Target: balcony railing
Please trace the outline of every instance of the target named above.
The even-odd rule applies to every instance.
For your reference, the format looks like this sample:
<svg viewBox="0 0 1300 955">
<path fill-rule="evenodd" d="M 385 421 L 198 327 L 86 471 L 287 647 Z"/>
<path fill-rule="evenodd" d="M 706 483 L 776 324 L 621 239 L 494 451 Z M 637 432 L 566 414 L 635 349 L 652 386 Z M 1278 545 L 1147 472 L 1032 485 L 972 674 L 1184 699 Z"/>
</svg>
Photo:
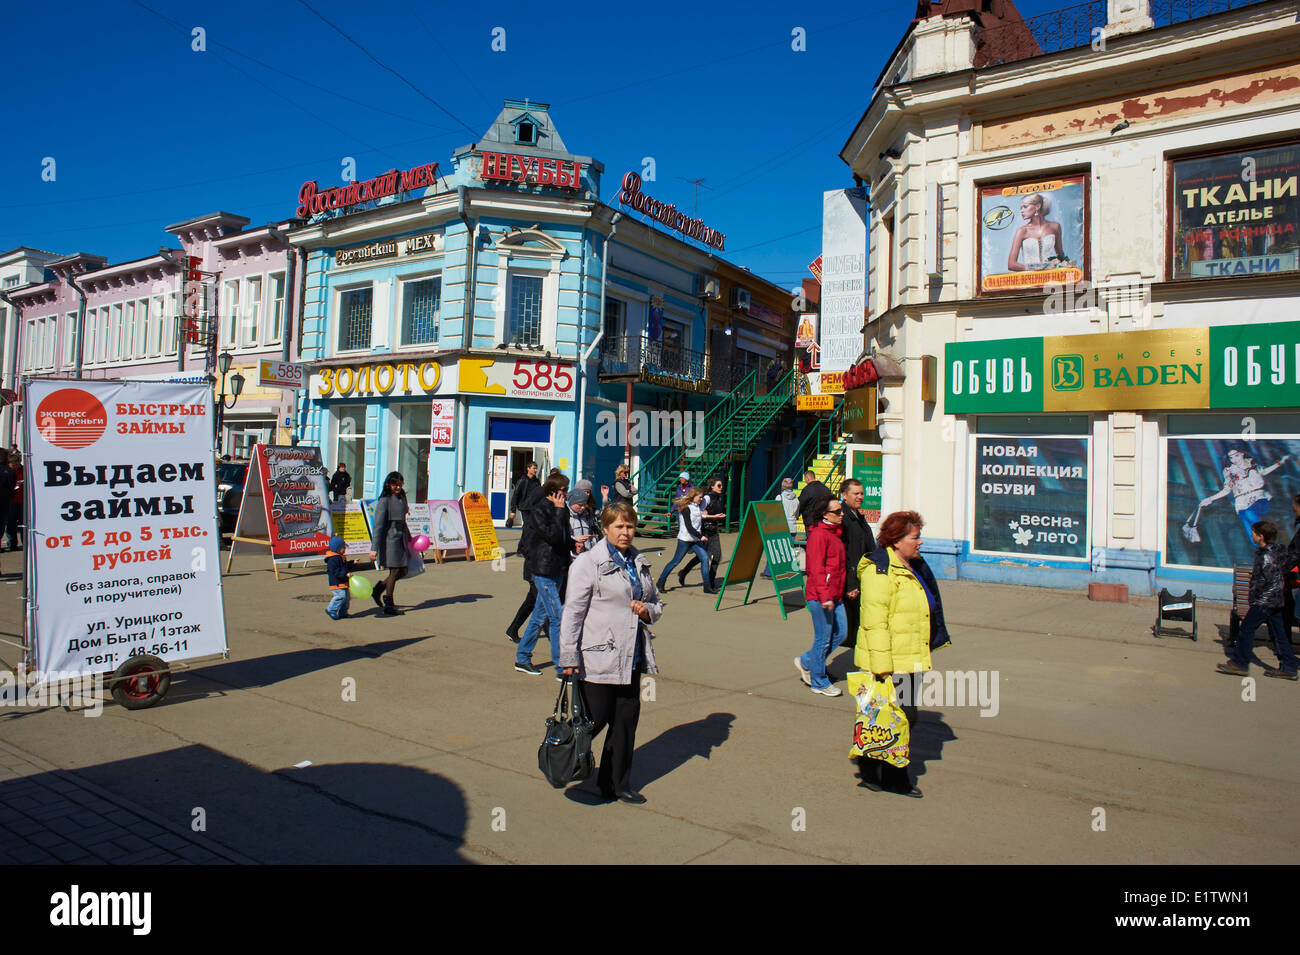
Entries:
<svg viewBox="0 0 1300 955">
<path fill-rule="evenodd" d="M 983 30 L 978 39 L 975 68 L 994 66 L 1048 54 L 1091 46 L 1107 23 L 1107 0 L 1090 1 L 1021 20 L 999 24 Z M 1267 0 L 1150 0 L 1150 14 L 1156 27 L 1163 27 L 1261 3 Z"/>
<path fill-rule="evenodd" d="M 710 383 L 708 356 L 704 353 L 678 347 L 659 340 L 651 340 L 643 336 L 624 336 L 603 340 L 600 352 L 600 373 L 611 375 L 638 375 L 643 380 L 691 391 L 707 391 Z"/>
</svg>

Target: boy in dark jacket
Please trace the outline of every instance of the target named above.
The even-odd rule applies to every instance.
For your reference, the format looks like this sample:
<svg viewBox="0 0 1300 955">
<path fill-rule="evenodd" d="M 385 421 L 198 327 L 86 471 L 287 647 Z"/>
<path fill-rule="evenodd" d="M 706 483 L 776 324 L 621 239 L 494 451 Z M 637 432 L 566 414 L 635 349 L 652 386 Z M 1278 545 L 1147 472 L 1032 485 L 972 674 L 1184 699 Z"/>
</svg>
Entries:
<svg viewBox="0 0 1300 955">
<path fill-rule="evenodd" d="M 1273 635 L 1279 662 L 1279 669 L 1265 669 L 1265 675 L 1295 681 L 1299 662 L 1293 652 L 1283 622 L 1286 550 L 1277 542 L 1278 530 L 1272 522 L 1260 521 L 1251 526 L 1252 538 L 1257 547 L 1250 585 L 1250 608 L 1239 629 L 1237 641 L 1230 660 L 1217 666 L 1218 672 L 1241 676 L 1247 675 L 1253 655 L 1255 633 L 1261 624 L 1266 624 Z"/>
<path fill-rule="evenodd" d="M 346 618 L 350 602 L 349 581 L 351 562 L 345 560 L 345 541 L 340 537 L 334 536 L 329 542 L 326 560 L 326 567 L 331 595 L 331 600 L 326 611 L 327 615 L 335 620 Z"/>
</svg>

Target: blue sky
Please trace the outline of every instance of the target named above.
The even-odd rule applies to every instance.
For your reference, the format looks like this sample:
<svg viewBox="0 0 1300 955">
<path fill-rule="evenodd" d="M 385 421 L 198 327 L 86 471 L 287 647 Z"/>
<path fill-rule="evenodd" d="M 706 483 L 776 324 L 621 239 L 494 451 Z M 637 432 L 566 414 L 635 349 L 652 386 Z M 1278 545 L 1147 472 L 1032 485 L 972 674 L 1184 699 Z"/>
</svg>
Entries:
<svg viewBox="0 0 1300 955">
<path fill-rule="evenodd" d="M 603 200 L 614 200 L 622 173 L 654 156 L 658 176 L 644 191 L 690 212 L 694 188 L 685 180 L 701 178 L 699 217 L 728 236 L 726 257 L 786 287 L 796 285 L 820 250 L 821 192 L 853 184 L 837 153 L 866 105 L 872 83 L 915 12 L 914 0 L 872 0 L 854 5 L 649 2 L 627 7 L 553 3 L 425 4 L 412 0 L 307 0 L 314 9 L 412 85 L 387 71 L 298 0 L 181 4 L 164 0 L 113 0 L 52 6 L 14 5 L 7 11 L 3 74 L 11 94 L 0 166 L 0 250 L 26 245 L 61 253 L 92 251 L 118 262 L 147 255 L 170 240 L 162 226 L 219 209 L 247 216 L 255 225 L 293 215 L 298 186 L 306 179 L 337 183 L 343 157 L 356 157 L 358 179 L 435 160 L 449 168 L 452 150 L 479 138 L 508 97 L 550 102 L 553 121 L 570 150 L 604 162 Z M 207 52 L 191 50 L 191 28 L 206 30 Z M 1018 5 L 1027 16 L 1058 5 L 1028 0 Z M 792 51 L 792 30 L 806 30 L 806 51 Z M 505 28 L 505 52 L 490 49 L 496 27 Z M 46 156 L 56 160 L 54 182 L 41 180 Z"/>
</svg>

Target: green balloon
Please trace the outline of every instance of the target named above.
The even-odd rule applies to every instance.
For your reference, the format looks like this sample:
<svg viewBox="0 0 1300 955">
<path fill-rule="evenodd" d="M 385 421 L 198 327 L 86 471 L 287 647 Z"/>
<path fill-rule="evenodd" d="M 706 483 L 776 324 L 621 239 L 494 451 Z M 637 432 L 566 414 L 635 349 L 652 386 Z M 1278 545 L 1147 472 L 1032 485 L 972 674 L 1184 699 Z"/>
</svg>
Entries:
<svg viewBox="0 0 1300 955">
<path fill-rule="evenodd" d="M 371 596 L 373 589 L 373 585 L 367 578 L 357 575 L 351 575 L 349 582 L 349 588 L 351 595 L 359 599 L 363 599 Z"/>
</svg>

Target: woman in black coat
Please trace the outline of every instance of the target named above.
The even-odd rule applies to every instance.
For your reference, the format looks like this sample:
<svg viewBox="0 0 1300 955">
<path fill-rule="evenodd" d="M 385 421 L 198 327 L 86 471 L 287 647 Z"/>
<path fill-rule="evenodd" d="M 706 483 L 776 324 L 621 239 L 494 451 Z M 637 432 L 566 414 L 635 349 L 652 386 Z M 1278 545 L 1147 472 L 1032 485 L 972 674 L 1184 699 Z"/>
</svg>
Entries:
<svg viewBox="0 0 1300 955">
<path fill-rule="evenodd" d="M 403 489 L 404 479 L 399 472 L 393 471 L 386 477 L 381 493 L 375 504 L 374 533 L 370 557 L 376 566 L 389 569 L 388 577 L 373 588 L 372 597 L 386 616 L 402 613 L 394 605 L 395 585 L 406 573 L 409 562 L 409 549 L 412 538 L 406 522 L 408 508 L 407 499 Z"/>
<path fill-rule="evenodd" d="M 548 624 L 553 663 L 558 665 L 560 631 L 562 619 L 561 590 L 574 552 L 565 490 L 568 481 L 562 477 L 549 477 L 542 488 L 542 498 L 524 512 L 524 534 L 528 536 L 527 569 L 532 573 L 532 581 L 536 588 L 536 604 L 516 651 L 515 670 L 537 676 L 541 671 L 532 664 L 532 652 L 544 623 Z"/>
</svg>

